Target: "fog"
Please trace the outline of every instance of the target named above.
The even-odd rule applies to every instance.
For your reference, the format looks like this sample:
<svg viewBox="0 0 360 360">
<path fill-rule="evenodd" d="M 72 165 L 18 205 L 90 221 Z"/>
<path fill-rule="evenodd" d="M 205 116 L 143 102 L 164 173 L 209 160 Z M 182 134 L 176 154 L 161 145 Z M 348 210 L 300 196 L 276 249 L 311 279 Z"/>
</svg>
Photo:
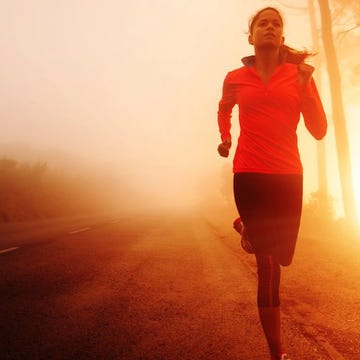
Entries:
<svg viewBox="0 0 360 360">
<path fill-rule="evenodd" d="M 0 156 L 29 156 L 33 159 L 50 163 L 82 167 L 111 176 L 137 196 L 135 201 L 152 206 L 192 206 L 202 200 L 204 194 L 218 187 L 221 182 L 219 173 L 224 165 L 230 167 L 231 159 L 220 158 L 215 151 L 219 141 L 216 119 L 217 105 L 221 95 L 222 82 L 227 71 L 240 67 L 240 58 L 253 53 L 246 36 L 248 19 L 258 8 L 275 3 L 285 14 L 285 40 L 291 46 L 311 48 L 310 31 L 307 13 L 300 14 L 271 1 L 228 1 L 224 7 L 224 1 L 148 0 L 120 1 L 73 1 L 38 0 L 32 2 L 15 0 L 2 3 L 0 18 L 0 45 L 2 50 L 0 73 L 1 121 Z M 300 125 L 299 133 L 305 172 L 305 190 L 307 194 L 317 189 L 315 143 Z M 338 199 L 338 184 L 335 180 L 329 187 Z M 237 138 L 235 114 L 233 138 Z M 229 173 L 227 181 L 232 181 Z"/>
</svg>

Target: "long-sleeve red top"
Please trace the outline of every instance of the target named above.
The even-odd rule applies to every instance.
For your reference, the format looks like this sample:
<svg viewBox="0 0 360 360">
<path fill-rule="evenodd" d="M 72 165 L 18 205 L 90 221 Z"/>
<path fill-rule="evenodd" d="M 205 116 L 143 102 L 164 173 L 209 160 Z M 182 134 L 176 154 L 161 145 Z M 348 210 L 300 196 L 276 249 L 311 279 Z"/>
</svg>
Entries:
<svg viewBox="0 0 360 360">
<path fill-rule="evenodd" d="M 241 172 L 272 173 L 277 174 L 302 174 L 302 167 L 298 147 L 296 129 L 302 112 L 306 128 L 317 139 L 323 138 L 327 130 L 327 121 L 315 83 L 312 77 L 304 85 L 299 80 L 299 70 L 297 65 L 290 63 L 284 63 L 278 66 L 267 84 L 263 82 L 249 58 L 243 59 L 245 66 L 228 73 L 224 81 L 222 98 L 219 103 L 218 116 L 218 123 L 222 141 L 231 140 L 231 116 L 233 107 L 238 104 L 239 112 L 240 134 L 233 162 L 233 169 L 234 173 Z"/>
</svg>

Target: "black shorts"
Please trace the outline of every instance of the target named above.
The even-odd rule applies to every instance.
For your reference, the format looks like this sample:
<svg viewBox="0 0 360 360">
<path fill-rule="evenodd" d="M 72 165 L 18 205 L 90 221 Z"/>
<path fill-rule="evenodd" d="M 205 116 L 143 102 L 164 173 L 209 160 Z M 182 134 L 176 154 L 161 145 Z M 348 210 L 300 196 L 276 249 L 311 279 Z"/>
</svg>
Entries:
<svg viewBox="0 0 360 360">
<path fill-rule="evenodd" d="M 234 173 L 234 193 L 236 205 L 240 216 L 247 230 L 249 238 L 255 253 L 271 254 L 278 257 L 281 265 L 289 265 L 293 258 L 300 222 L 302 208 L 303 188 L 303 179 L 301 174 L 272 174 L 250 173 Z"/>
</svg>

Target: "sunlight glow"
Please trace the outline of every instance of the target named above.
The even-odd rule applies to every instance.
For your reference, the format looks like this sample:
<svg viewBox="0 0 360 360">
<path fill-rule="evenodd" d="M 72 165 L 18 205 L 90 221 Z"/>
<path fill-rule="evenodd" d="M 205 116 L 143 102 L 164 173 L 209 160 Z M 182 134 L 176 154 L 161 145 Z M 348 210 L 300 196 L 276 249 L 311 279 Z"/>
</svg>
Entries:
<svg viewBox="0 0 360 360">
<path fill-rule="evenodd" d="M 360 189 L 358 185 L 360 183 L 360 164 L 359 160 L 360 154 L 360 144 L 358 139 L 358 135 L 360 132 L 360 127 L 357 120 L 360 118 L 360 106 L 350 106 L 348 113 L 348 129 L 350 144 L 350 149 L 352 164 L 353 187 L 357 210 L 357 217 L 360 222 Z"/>
</svg>

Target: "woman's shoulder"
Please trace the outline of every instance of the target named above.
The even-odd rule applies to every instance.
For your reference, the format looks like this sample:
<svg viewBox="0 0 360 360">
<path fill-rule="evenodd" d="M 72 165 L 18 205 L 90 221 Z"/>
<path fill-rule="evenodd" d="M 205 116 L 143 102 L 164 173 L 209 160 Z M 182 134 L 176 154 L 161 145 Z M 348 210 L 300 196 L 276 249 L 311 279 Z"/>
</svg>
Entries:
<svg viewBox="0 0 360 360">
<path fill-rule="evenodd" d="M 232 70 L 228 72 L 227 77 L 228 80 L 237 79 L 247 75 L 250 73 L 250 70 L 253 66 L 255 61 L 255 57 L 254 55 L 250 55 L 242 58 L 241 61 L 243 65 L 240 67 Z"/>
<path fill-rule="evenodd" d="M 290 63 L 285 62 L 282 66 L 286 73 L 291 76 L 297 76 L 300 83 L 305 83 L 309 82 L 310 79 L 314 70 L 313 66 L 303 62 L 298 64 Z"/>
<path fill-rule="evenodd" d="M 246 66 L 241 66 L 243 67 L 237 68 L 232 70 L 227 73 L 226 80 L 230 81 L 235 80 L 241 79 L 242 78 L 248 74 L 249 70 Z"/>
<path fill-rule="evenodd" d="M 281 66 L 285 69 L 291 71 L 298 71 L 298 69 L 299 65 L 297 64 L 285 62 L 280 65 Z"/>
</svg>

